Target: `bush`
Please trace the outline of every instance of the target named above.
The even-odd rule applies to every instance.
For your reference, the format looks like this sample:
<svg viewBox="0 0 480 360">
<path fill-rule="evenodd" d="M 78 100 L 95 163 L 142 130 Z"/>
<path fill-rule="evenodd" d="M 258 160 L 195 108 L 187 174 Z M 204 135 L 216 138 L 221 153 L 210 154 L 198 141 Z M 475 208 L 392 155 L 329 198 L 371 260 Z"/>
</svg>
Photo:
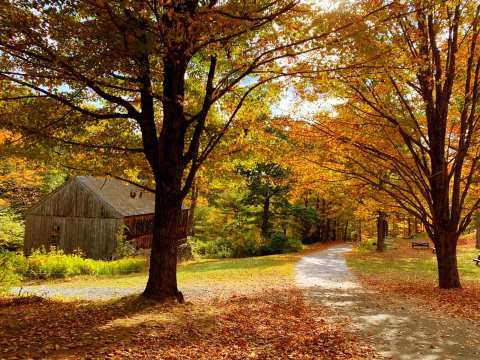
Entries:
<svg viewBox="0 0 480 360">
<path fill-rule="evenodd" d="M 287 253 L 300 251 L 304 248 L 301 240 L 294 238 L 288 238 L 281 234 L 276 234 L 266 241 L 262 240 L 258 232 L 251 230 L 244 233 L 229 240 L 222 238 L 217 238 L 212 241 L 203 241 L 197 238 L 193 238 L 189 240 L 193 250 L 197 256 L 211 258 L 224 258 L 233 257 L 238 258 Z"/>
<path fill-rule="evenodd" d="M 277 254 L 302 251 L 303 247 L 301 240 L 294 238 L 288 238 L 282 234 L 274 234 L 266 243 L 262 248 L 262 255 L 266 255 Z"/>
<path fill-rule="evenodd" d="M 126 235 L 128 231 L 128 227 L 123 223 L 117 230 L 116 239 L 116 246 L 115 251 L 114 258 L 118 259 L 126 257 L 130 257 L 134 255 L 136 251 L 136 247 L 132 241 L 127 240 Z"/>
<path fill-rule="evenodd" d="M 233 256 L 232 251 L 231 244 L 222 238 L 217 238 L 213 240 L 209 241 L 205 241 L 195 237 L 193 237 L 188 241 L 191 246 L 194 254 L 200 257 L 213 258 L 228 258 Z"/>
<path fill-rule="evenodd" d="M 371 238 L 371 239 L 362 240 L 356 244 L 356 247 L 359 252 L 367 252 L 374 251 L 376 248 L 376 244 L 375 239 Z"/>
<path fill-rule="evenodd" d="M 17 284 L 21 281 L 22 277 L 16 270 L 22 268 L 21 260 L 19 256 L 12 252 L 0 250 L 0 294 L 8 292 L 11 287 Z"/>
<path fill-rule="evenodd" d="M 62 278 L 80 275 L 112 275 L 125 274 L 144 271 L 147 265 L 146 259 L 138 257 L 134 258 L 126 258 L 110 261 L 86 259 L 77 254 L 66 255 L 61 250 L 53 250 L 49 252 L 42 250 L 36 250 L 27 258 L 23 269 L 19 269 L 24 277 L 34 279 Z"/>
<path fill-rule="evenodd" d="M 14 250 L 19 249 L 23 247 L 23 242 L 24 228 L 23 223 L 18 215 L 12 211 L 4 208 L 0 214 L 0 248 L 4 248 L 8 250 Z"/>
</svg>

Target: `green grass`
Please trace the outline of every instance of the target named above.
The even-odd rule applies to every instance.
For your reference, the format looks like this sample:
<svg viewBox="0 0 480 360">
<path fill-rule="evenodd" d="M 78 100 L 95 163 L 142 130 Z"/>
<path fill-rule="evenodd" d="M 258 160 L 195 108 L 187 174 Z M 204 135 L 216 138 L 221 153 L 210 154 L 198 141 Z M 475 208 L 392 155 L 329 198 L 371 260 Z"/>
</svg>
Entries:
<svg viewBox="0 0 480 360">
<path fill-rule="evenodd" d="M 376 253 L 371 245 L 363 245 L 350 254 L 347 259 L 348 264 L 353 270 L 366 275 L 374 275 L 398 279 L 404 277 L 423 279 L 436 279 L 438 275 L 437 268 L 436 257 L 430 250 L 414 249 L 410 249 L 410 240 L 404 239 L 398 239 L 393 242 L 393 248 L 382 253 Z M 480 266 L 475 266 L 472 259 L 477 257 L 480 253 L 480 251 L 470 247 L 459 247 L 457 257 L 459 272 L 462 280 L 480 280 Z"/>
<path fill-rule="evenodd" d="M 298 257 L 291 254 L 281 254 L 268 256 L 247 258 L 231 259 L 206 259 L 184 263 L 179 265 L 177 274 L 179 286 L 194 285 L 203 283 L 218 284 L 226 284 L 245 283 L 251 281 L 274 282 L 286 281 L 292 277 L 294 265 Z M 69 279 L 55 280 L 49 280 L 48 283 L 55 284 L 55 287 L 75 288 L 100 287 L 106 287 L 125 288 L 134 287 L 146 282 L 147 276 L 146 272 L 141 273 L 115 276 L 81 276 Z M 29 284 L 38 284 L 40 281 L 36 281 Z"/>
</svg>

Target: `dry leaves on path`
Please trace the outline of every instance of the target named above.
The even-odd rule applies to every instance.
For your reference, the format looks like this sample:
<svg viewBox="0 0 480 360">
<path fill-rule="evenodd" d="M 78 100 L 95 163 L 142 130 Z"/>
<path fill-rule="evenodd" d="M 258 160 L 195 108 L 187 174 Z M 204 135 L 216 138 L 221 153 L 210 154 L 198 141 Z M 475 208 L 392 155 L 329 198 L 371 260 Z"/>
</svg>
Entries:
<svg viewBox="0 0 480 360">
<path fill-rule="evenodd" d="M 418 306 L 426 309 L 444 314 L 449 314 L 453 316 L 469 320 L 476 324 L 480 324 L 480 284 L 477 282 L 470 282 L 464 281 L 462 289 L 455 289 L 451 290 L 439 288 L 435 281 L 431 280 L 405 279 L 401 280 L 387 279 L 375 276 L 357 275 L 359 280 L 365 287 L 384 293 L 393 293 L 406 301 L 413 302 Z"/>
<path fill-rule="evenodd" d="M 22 303 L 3 302 L 0 306 L 0 358 L 43 358 L 50 359 L 71 358 L 109 358 L 210 359 L 363 359 L 375 357 L 372 350 L 360 346 L 352 336 L 347 334 L 339 324 L 333 325 L 326 321 L 326 314 L 310 312 L 298 290 L 270 291 L 257 295 L 237 297 L 192 305 L 161 305 L 134 298 L 130 298 L 108 303 L 80 302 L 59 302 L 44 300 Z"/>
</svg>

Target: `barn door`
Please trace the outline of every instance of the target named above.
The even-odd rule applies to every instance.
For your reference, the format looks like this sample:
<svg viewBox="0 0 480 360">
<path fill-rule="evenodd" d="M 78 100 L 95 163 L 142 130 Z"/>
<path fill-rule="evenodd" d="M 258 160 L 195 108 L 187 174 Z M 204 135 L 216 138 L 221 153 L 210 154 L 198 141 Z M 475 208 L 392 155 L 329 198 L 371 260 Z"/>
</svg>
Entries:
<svg viewBox="0 0 480 360">
<path fill-rule="evenodd" d="M 65 238 L 65 223 L 64 218 L 58 218 L 54 218 L 52 225 L 52 228 L 50 234 L 50 246 L 54 246 L 58 251 L 60 249 L 65 251 L 66 253 L 70 252 L 70 249 L 66 249 Z"/>
</svg>

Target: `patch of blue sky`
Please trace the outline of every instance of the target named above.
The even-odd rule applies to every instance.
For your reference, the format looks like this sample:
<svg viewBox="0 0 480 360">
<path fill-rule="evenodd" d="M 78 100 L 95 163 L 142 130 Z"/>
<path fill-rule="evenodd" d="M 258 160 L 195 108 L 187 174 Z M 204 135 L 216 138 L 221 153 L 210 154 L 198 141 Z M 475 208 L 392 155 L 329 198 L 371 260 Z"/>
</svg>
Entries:
<svg viewBox="0 0 480 360">
<path fill-rule="evenodd" d="M 336 114 L 335 107 L 343 103 L 344 100 L 325 94 L 319 94 L 316 100 L 308 100 L 302 99 L 293 86 L 290 86 L 285 89 L 281 95 L 280 100 L 271 107 L 272 115 L 278 117 L 288 117 L 297 120 L 307 121 L 314 118 L 319 113 L 328 113 L 335 117 Z"/>
</svg>

